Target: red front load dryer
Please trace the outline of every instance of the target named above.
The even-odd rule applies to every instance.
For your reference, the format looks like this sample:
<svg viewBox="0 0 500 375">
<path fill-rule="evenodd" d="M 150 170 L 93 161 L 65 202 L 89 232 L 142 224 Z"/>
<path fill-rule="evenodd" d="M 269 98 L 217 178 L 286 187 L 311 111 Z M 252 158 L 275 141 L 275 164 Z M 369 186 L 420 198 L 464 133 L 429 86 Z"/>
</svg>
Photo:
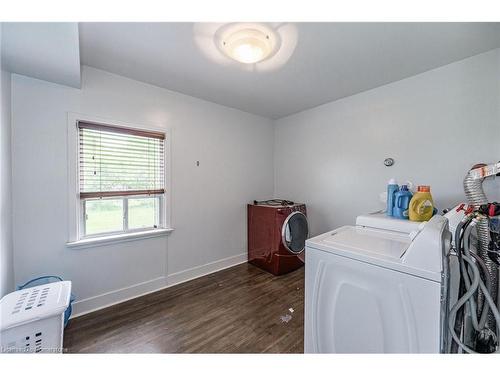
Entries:
<svg viewBox="0 0 500 375">
<path fill-rule="evenodd" d="M 304 263 L 304 257 L 305 241 L 308 235 L 308 228 L 306 214 L 306 206 L 303 204 L 294 204 L 283 206 L 260 204 L 248 204 L 248 262 L 275 275 L 279 275 L 287 273 L 300 268 Z"/>
</svg>

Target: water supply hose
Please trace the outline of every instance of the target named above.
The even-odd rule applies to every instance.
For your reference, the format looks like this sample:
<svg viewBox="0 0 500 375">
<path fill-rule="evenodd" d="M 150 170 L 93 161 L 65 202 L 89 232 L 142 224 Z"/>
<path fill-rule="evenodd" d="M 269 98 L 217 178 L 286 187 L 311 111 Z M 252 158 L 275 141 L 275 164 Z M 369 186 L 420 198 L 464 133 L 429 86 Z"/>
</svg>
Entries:
<svg viewBox="0 0 500 375">
<path fill-rule="evenodd" d="M 491 294 L 496 302 L 498 299 L 499 282 L 497 265 L 492 261 L 488 255 L 489 233 L 489 226 L 487 218 L 483 218 L 478 223 L 476 228 L 477 232 L 479 245 L 477 250 L 478 254 L 484 262 L 488 270 L 490 281 L 491 279 Z M 475 174 L 470 172 L 476 169 L 486 165 L 484 164 L 477 164 L 471 169 L 466 176 L 463 183 L 465 194 L 469 204 L 476 206 L 478 206 L 489 203 L 483 189 L 483 184 L 484 178 L 477 178 Z M 488 324 L 489 328 L 495 331 L 495 320 L 491 313 L 488 316 Z M 478 299 L 479 305 L 485 306 L 482 293 L 479 293 Z"/>
<path fill-rule="evenodd" d="M 461 248 L 462 234 L 462 229 L 465 223 L 470 220 L 469 216 L 466 216 L 459 222 L 455 230 L 455 247 L 457 258 L 458 258 L 460 278 L 458 296 L 459 299 L 465 292 L 465 286 L 464 279 L 461 275 L 462 254 Z M 464 316 L 465 312 L 463 307 L 458 307 L 454 317 L 454 327 L 453 329 L 456 336 L 461 336 L 462 328 L 463 330 Z M 451 353 L 458 353 L 459 348 L 456 340 L 453 340 L 450 347 Z M 451 306 L 450 308 L 450 314 L 451 312 Z"/>
<path fill-rule="evenodd" d="M 471 287 L 472 274 L 469 274 L 466 264 L 463 259 L 464 247 L 463 244 L 467 239 L 467 231 L 471 230 L 473 220 L 472 219 L 472 215 L 466 215 L 459 224 L 456 229 L 455 238 L 455 250 L 456 248 L 459 263 L 460 275 L 464 283 L 465 289 L 469 290 Z M 467 302 L 470 310 L 473 327 L 476 331 L 479 331 L 479 325 L 477 319 L 476 302 L 474 298 L 470 298 Z M 464 254 L 464 255 L 468 256 L 468 254 Z"/>
<path fill-rule="evenodd" d="M 472 252 L 469 253 L 479 266 L 484 278 L 486 288 L 490 293 L 491 295 L 491 281 L 489 277 L 488 271 L 484 262 L 476 253 Z"/>
<path fill-rule="evenodd" d="M 471 312 L 473 320 L 473 325 L 476 321 L 477 327 L 478 328 L 474 327 L 477 331 L 481 331 L 485 326 L 486 322 L 488 318 L 489 306 L 487 303 L 484 303 L 481 313 L 480 321 L 477 324 L 476 302 L 474 298 L 470 299 Z M 463 236 L 463 248 L 465 256 L 470 258 L 472 254 L 470 250 L 470 237 L 472 229 L 478 224 L 479 220 L 475 217 L 465 229 Z M 487 288 L 489 294 L 491 291 L 491 282 L 487 268 L 482 272 L 486 271 L 485 275 L 487 282 Z M 472 276 L 469 272 L 471 271 L 469 269 L 467 272 L 472 279 Z M 465 281 L 467 284 L 468 278 L 466 275 Z M 464 269 L 466 268 L 464 263 L 462 263 Z M 480 283 L 483 281 L 480 277 Z M 480 256 L 475 255 L 480 259 Z M 485 266 L 484 262 L 481 264 Z"/>
<path fill-rule="evenodd" d="M 475 261 L 479 267 L 482 274 L 483 274 L 485 287 L 488 292 L 491 296 L 491 281 L 487 272 L 486 266 L 481 258 L 475 253 L 471 252 L 470 255 Z M 487 320 L 489 311 L 489 304 L 486 303 L 483 307 L 479 323 L 479 326 L 481 329 L 485 327 L 485 324 Z"/>
<path fill-rule="evenodd" d="M 463 350 L 468 353 L 477 353 L 462 342 L 455 331 L 454 327 L 455 325 L 455 320 L 458 310 L 471 298 L 473 298 L 475 292 L 480 288 L 482 291 L 486 301 L 485 302 L 490 306 L 492 314 L 496 322 L 497 327 L 500 327 L 500 314 L 490 294 L 481 279 L 478 268 L 470 257 L 462 255 L 461 259 L 469 265 L 472 271 L 472 283 L 470 287 L 466 292 L 453 306 L 450 311 L 448 323 L 448 327 L 453 339 L 458 345 Z M 500 352 L 500 350 L 497 346 L 496 354 Z M 499 333 L 498 330 L 496 333 L 498 338 Z"/>
</svg>

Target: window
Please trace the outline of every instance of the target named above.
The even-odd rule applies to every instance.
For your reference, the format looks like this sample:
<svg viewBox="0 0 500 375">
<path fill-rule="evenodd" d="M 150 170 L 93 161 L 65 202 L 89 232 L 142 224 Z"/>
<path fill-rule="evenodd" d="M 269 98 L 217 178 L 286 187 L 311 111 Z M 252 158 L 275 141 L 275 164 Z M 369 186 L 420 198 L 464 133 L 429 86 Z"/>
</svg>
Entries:
<svg viewBox="0 0 500 375">
<path fill-rule="evenodd" d="M 79 238 L 82 239 L 123 233 L 136 232 L 165 227 L 165 213 L 163 209 L 165 197 L 165 133 L 114 126 L 82 121 L 78 121 L 78 174 L 80 207 L 79 212 Z"/>
</svg>

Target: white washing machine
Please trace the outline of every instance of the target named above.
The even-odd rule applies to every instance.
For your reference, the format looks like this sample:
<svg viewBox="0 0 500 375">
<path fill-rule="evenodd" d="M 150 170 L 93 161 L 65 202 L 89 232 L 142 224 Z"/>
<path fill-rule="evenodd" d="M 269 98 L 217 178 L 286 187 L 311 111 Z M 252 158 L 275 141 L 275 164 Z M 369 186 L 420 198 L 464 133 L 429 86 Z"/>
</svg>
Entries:
<svg viewBox="0 0 500 375">
<path fill-rule="evenodd" d="M 305 353 L 442 353 L 447 344 L 447 330 L 445 325 L 447 306 L 448 274 L 447 255 L 450 249 L 451 236 L 446 219 L 438 215 L 424 224 L 388 218 L 381 214 L 358 217 L 356 226 L 345 226 L 310 239 L 306 242 Z"/>
</svg>

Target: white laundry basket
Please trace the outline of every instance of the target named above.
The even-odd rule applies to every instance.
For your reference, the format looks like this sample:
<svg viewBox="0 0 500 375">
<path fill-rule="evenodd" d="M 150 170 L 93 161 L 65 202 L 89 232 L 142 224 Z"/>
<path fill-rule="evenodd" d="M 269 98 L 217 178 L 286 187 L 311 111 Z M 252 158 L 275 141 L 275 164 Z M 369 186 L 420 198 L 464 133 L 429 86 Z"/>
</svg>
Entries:
<svg viewBox="0 0 500 375">
<path fill-rule="evenodd" d="M 63 345 L 64 313 L 70 302 L 71 288 L 71 281 L 61 281 L 16 291 L 4 296 L 0 301 L 0 352 L 7 353 L 62 353 Z"/>
</svg>

